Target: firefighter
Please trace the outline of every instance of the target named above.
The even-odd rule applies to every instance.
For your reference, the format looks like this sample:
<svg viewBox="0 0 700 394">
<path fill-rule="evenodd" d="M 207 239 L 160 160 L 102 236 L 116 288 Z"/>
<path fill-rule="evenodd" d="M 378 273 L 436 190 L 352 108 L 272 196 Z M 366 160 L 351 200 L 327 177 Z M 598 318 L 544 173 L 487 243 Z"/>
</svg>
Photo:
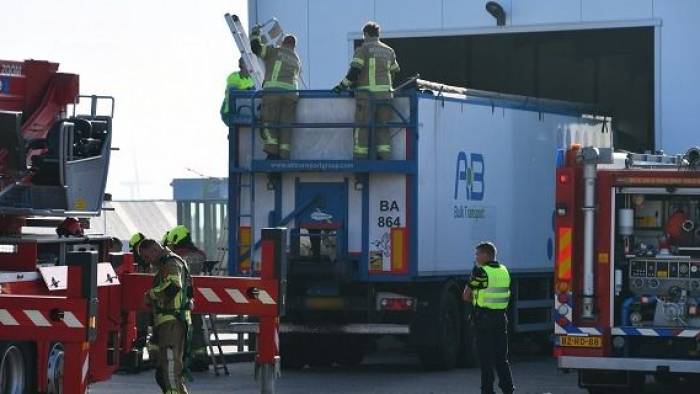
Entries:
<svg viewBox="0 0 700 394">
<path fill-rule="evenodd" d="M 138 349 L 137 358 L 134 362 L 133 369 L 137 371 L 142 367 L 143 361 L 141 353 L 144 347 L 148 347 L 149 360 L 154 365 L 158 355 L 158 349 L 156 344 L 148 341 L 149 328 L 153 325 L 151 313 L 146 312 L 136 312 L 136 328 L 137 332 L 134 347 Z M 139 232 L 132 235 L 129 241 L 128 245 L 136 263 L 136 272 L 145 273 L 150 272 L 150 266 L 138 253 L 138 246 L 146 237 Z M 159 386 L 163 389 L 163 385 L 159 382 Z"/>
<path fill-rule="evenodd" d="M 110 253 L 119 253 L 123 251 L 123 244 L 121 240 L 119 238 L 115 237 L 111 237 L 109 243 L 109 249 L 108 249 Z"/>
<path fill-rule="evenodd" d="M 513 393 L 514 389 L 508 357 L 508 340 L 506 311 L 509 303 L 510 295 L 510 276 L 507 268 L 496 260 L 496 246 L 490 242 L 482 242 L 476 246 L 475 253 L 476 265 L 473 270 L 463 293 L 463 298 L 465 302 L 471 301 L 473 306 L 473 319 L 476 329 L 477 350 L 479 356 L 481 371 L 481 394 L 494 394 L 494 368 L 499 378 L 499 386 L 503 393 Z"/>
<path fill-rule="evenodd" d="M 132 235 L 129 241 L 129 247 L 134 257 L 134 260 L 137 264 L 137 272 L 148 272 L 149 264 L 139 255 L 138 251 L 138 247 L 141 242 L 147 238 L 141 233 L 139 232 Z"/>
<path fill-rule="evenodd" d="M 228 119 L 229 107 L 229 95 L 231 89 L 240 90 L 250 90 L 254 88 L 254 83 L 244 62 L 243 58 L 239 58 L 238 65 L 239 63 L 239 71 L 232 72 L 227 78 L 225 96 L 220 109 L 221 120 L 229 127 Z"/>
<path fill-rule="evenodd" d="M 152 239 L 144 239 L 138 244 L 137 251 L 156 271 L 152 288 L 144 296 L 144 303 L 152 309 L 154 321 L 155 336 L 159 348 L 158 357 L 158 369 L 156 373 L 156 381 L 163 384 L 162 388 L 165 394 L 176 394 L 187 393 L 183 377 L 186 372 L 183 365 L 191 318 L 192 301 L 191 296 L 191 280 L 186 263 L 182 258 Z"/>
<path fill-rule="evenodd" d="M 298 91 L 298 82 L 301 62 L 296 51 L 296 36 L 289 34 L 285 35 L 280 46 L 262 45 L 260 29 L 257 25 L 251 32 L 251 50 L 265 61 L 265 74 L 263 89 L 268 92 Z M 289 159 L 291 150 L 291 128 L 271 128 L 271 124 L 290 124 L 295 122 L 298 93 L 292 93 L 272 93 L 264 94 L 262 100 L 262 120 L 263 126 L 261 134 L 264 145 L 263 149 L 269 159 Z"/>
<path fill-rule="evenodd" d="M 390 121 L 392 116 L 392 110 L 386 101 L 393 97 L 392 90 L 392 81 L 399 68 L 394 50 L 379 40 L 380 26 L 374 22 L 367 22 L 363 28 L 364 43 L 355 52 L 346 76 L 332 91 L 336 93 L 354 86 L 356 103 L 355 120 L 356 124 L 367 124 L 371 120 L 378 123 L 385 123 Z M 381 160 L 389 160 L 391 156 L 391 136 L 389 130 L 385 127 L 373 128 L 377 157 Z M 369 146 L 368 129 L 364 127 L 357 127 L 354 131 L 354 140 L 353 155 L 354 159 L 367 159 L 369 155 Z"/>
<path fill-rule="evenodd" d="M 175 253 L 183 258 L 187 264 L 191 274 L 196 275 L 203 274 L 205 270 L 204 265 L 207 259 L 206 254 L 200 249 L 196 247 L 192 241 L 190 232 L 186 226 L 179 225 L 166 232 L 166 245 Z M 197 317 L 193 319 L 191 348 L 192 358 L 190 368 L 193 371 L 204 371 L 208 370 L 209 360 L 203 331 L 201 318 Z"/>
</svg>

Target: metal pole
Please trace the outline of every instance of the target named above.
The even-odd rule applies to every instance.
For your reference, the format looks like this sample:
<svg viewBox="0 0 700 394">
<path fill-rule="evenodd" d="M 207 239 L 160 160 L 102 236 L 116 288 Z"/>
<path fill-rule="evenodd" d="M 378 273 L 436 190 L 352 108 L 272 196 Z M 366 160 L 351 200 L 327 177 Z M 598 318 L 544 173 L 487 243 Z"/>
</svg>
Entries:
<svg viewBox="0 0 700 394">
<path fill-rule="evenodd" d="M 583 174 L 584 182 L 584 203 L 583 207 L 584 217 L 584 257 L 583 299 L 582 318 L 591 319 L 594 317 L 594 298 L 595 294 L 594 283 L 594 250 L 595 214 L 595 188 L 597 167 L 596 163 L 599 155 L 596 149 L 584 148 L 582 155 L 584 162 Z"/>
<path fill-rule="evenodd" d="M 263 364 L 260 371 L 261 377 L 261 394 L 275 394 L 275 370 L 274 365 L 268 364 Z"/>
<path fill-rule="evenodd" d="M 287 240 L 286 229 L 278 228 L 266 228 L 261 230 L 261 279 L 270 280 L 279 280 L 279 287 L 277 304 L 278 308 L 278 317 L 260 317 L 256 362 L 256 377 L 261 380 L 261 394 L 275 394 L 275 380 L 279 374 L 280 363 L 279 348 L 279 316 L 283 315 L 285 310 L 286 270 L 286 244 Z"/>
</svg>

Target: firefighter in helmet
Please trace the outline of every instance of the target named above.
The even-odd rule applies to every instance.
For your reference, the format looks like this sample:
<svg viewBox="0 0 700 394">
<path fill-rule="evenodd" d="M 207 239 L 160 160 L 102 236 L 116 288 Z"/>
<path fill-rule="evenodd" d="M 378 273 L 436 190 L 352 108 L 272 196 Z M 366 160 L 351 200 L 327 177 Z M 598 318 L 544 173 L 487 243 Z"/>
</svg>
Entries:
<svg viewBox="0 0 700 394">
<path fill-rule="evenodd" d="M 204 274 L 204 265 L 207 259 L 206 254 L 200 249 L 196 247 L 192 241 L 191 234 L 188 228 L 183 225 L 178 225 L 168 231 L 164 237 L 166 246 L 186 261 L 191 274 L 196 275 Z M 209 360 L 203 331 L 201 318 L 197 317 L 193 319 L 191 349 L 191 363 L 189 367 L 193 371 L 204 371 L 208 370 Z"/>
<path fill-rule="evenodd" d="M 371 119 L 381 124 L 391 121 L 392 110 L 387 101 L 393 97 L 392 88 L 392 82 L 395 74 L 400 70 L 394 50 L 379 39 L 380 27 L 376 22 L 367 22 L 363 28 L 364 43 L 356 49 L 346 76 L 332 91 L 338 93 L 348 88 L 355 87 L 355 98 L 356 102 L 355 121 L 358 125 L 367 124 Z M 381 160 L 391 160 L 391 137 L 388 127 L 377 127 L 374 131 L 377 158 Z M 354 159 L 374 159 L 369 157 L 369 136 L 367 127 L 357 127 L 354 131 L 354 140 L 353 155 Z"/>
<path fill-rule="evenodd" d="M 296 36 L 289 34 L 285 35 L 280 46 L 267 45 L 262 43 L 260 28 L 256 26 L 251 33 L 251 50 L 265 62 L 265 76 L 263 84 L 263 91 L 272 92 L 298 91 L 298 82 L 301 62 L 296 51 Z M 270 125 L 290 124 L 295 122 L 298 97 L 296 92 L 290 93 L 267 93 L 262 96 L 262 119 L 263 127 L 261 133 L 264 145 L 263 150 L 268 155 L 268 159 L 289 159 L 291 150 L 291 128 L 274 128 Z"/>
<path fill-rule="evenodd" d="M 253 80 L 242 58 L 239 58 L 238 65 L 239 63 L 239 71 L 232 72 L 227 78 L 225 95 L 220 110 L 221 120 L 228 126 L 230 126 L 229 121 L 229 100 L 230 90 L 250 90 L 255 87 Z"/>
<path fill-rule="evenodd" d="M 187 372 L 184 362 L 191 323 L 192 295 L 192 281 L 185 261 L 179 256 L 152 239 L 143 239 L 136 248 L 138 252 L 156 271 L 152 288 L 144 294 L 144 303 L 151 308 L 153 314 L 155 334 L 159 348 L 158 361 L 158 370 L 156 374 L 156 380 L 164 386 L 163 392 L 167 394 L 178 394 L 187 393 L 184 381 L 184 376 Z"/>
</svg>

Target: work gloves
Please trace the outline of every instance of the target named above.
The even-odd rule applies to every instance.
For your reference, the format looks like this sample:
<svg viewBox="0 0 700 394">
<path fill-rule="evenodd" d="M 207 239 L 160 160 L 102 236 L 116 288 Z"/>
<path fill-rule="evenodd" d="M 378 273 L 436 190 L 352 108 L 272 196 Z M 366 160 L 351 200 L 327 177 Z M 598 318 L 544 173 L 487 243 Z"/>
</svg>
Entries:
<svg viewBox="0 0 700 394">
<path fill-rule="evenodd" d="M 339 84 L 334 87 L 331 91 L 336 94 L 339 94 L 344 90 L 348 89 L 350 85 L 350 83 L 347 79 L 343 79 Z"/>
<path fill-rule="evenodd" d="M 341 84 L 339 84 L 334 87 L 331 91 L 336 94 L 340 94 L 342 91 L 346 89 L 347 88 L 343 85 Z"/>
</svg>

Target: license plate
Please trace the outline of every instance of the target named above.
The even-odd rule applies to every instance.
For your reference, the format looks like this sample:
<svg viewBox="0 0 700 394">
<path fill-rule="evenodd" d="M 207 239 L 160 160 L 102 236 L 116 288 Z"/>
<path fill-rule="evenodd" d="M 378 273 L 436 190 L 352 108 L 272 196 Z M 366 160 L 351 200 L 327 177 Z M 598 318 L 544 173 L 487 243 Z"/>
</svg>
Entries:
<svg viewBox="0 0 700 394">
<path fill-rule="evenodd" d="M 559 336 L 559 346 L 570 347 L 585 347 L 598 348 L 602 347 L 602 337 L 598 336 Z"/>
</svg>

